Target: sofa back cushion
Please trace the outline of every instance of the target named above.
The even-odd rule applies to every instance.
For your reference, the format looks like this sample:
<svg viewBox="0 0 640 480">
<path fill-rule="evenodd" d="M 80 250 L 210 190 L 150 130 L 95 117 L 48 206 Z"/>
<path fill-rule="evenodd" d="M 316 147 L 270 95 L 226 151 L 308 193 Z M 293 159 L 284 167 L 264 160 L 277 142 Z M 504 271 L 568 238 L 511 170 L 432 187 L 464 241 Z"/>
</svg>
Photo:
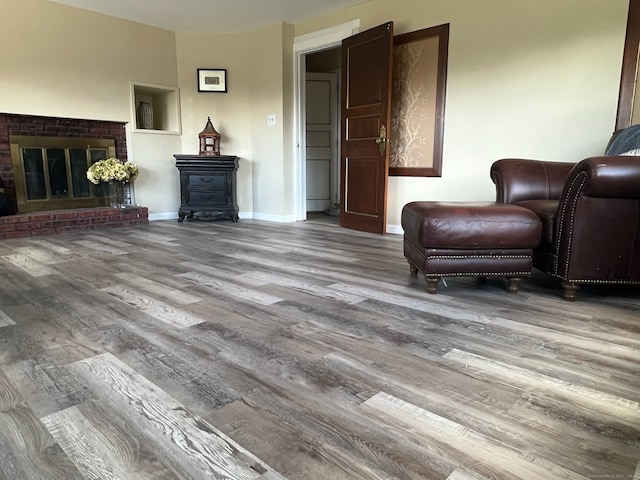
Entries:
<svg viewBox="0 0 640 480">
<path fill-rule="evenodd" d="M 558 200 L 563 190 L 567 178 L 575 163 L 565 162 L 553 162 L 523 159 L 501 159 L 493 163 L 490 171 L 491 177 L 496 186 L 496 201 L 504 203 L 515 203 L 530 200 Z"/>
</svg>

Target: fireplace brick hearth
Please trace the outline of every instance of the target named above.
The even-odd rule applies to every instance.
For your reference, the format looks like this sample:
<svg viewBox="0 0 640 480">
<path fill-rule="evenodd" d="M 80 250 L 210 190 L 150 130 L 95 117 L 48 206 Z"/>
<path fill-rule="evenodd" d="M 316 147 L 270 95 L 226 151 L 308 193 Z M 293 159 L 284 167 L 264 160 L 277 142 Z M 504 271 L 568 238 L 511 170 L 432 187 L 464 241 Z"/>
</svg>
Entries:
<svg viewBox="0 0 640 480">
<path fill-rule="evenodd" d="M 40 212 L 36 212 L 0 217 L 0 240 L 6 239 L 45 235 L 79 231 L 107 229 L 130 226 L 148 224 L 148 207 L 133 206 L 122 208 L 105 207 L 74 209 Z"/>
</svg>

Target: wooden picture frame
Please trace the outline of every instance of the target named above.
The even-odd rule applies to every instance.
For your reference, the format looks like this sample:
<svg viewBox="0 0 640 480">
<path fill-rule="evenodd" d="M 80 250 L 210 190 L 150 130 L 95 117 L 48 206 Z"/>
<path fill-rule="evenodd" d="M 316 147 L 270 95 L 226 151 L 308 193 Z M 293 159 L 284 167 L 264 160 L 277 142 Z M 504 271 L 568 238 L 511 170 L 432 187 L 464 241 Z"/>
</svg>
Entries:
<svg viewBox="0 0 640 480">
<path fill-rule="evenodd" d="M 449 31 L 449 23 L 399 35 L 394 37 L 393 88 L 389 176 L 424 176 L 441 177 L 442 165 L 444 122 Z"/>
<path fill-rule="evenodd" d="M 199 68 L 197 70 L 198 92 L 216 92 L 227 93 L 227 69 L 209 69 Z"/>
</svg>

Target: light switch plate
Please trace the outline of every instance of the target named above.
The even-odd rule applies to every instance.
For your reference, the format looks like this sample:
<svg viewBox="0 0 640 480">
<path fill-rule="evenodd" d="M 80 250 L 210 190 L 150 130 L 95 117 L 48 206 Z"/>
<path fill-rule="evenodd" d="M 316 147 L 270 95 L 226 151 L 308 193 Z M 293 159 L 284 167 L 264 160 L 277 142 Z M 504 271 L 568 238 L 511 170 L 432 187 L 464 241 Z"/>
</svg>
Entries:
<svg viewBox="0 0 640 480">
<path fill-rule="evenodd" d="M 267 125 L 270 126 L 275 126 L 276 124 L 276 115 L 274 114 L 269 114 L 267 117 Z"/>
</svg>

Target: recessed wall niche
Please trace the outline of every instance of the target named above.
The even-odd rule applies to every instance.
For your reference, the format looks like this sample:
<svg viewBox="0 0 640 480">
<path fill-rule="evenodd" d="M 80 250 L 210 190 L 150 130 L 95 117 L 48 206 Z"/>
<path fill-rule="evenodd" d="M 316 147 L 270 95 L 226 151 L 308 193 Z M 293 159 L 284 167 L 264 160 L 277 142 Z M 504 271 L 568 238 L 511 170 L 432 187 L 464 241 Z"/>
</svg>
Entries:
<svg viewBox="0 0 640 480">
<path fill-rule="evenodd" d="M 132 123 L 134 132 L 143 133 L 177 134 L 181 133 L 179 94 L 178 88 L 153 84 L 131 82 L 131 91 Z"/>
</svg>

